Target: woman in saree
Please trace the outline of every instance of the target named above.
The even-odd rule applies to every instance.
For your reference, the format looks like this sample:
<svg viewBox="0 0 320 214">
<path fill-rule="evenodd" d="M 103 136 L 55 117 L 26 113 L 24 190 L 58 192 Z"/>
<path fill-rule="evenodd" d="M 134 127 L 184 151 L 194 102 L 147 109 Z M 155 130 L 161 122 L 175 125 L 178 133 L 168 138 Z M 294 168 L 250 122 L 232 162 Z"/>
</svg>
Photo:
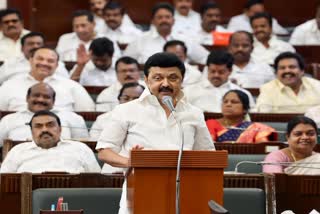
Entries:
<svg viewBox="0 0 320 214">
<path fill-rule="evenodd" d="M 287 127 L 287 131 L 286 135 L 288 142 L 288 147 L 280 150 L 274 151 L 267 155 L 265 159 L 265 164 L 263 167 L 263 172 L 268 173 L 280 173 L 295 174 L 320 175 L 320 154 L 313 151 L 313 150 L 317 143 L 317 139 L 318 131 L 316 123 L 311 119 L 307 117 L 302 116 L 298 116 L 289 121 Z"/>
<path fill-rule="evenodd" d="M 270 141 L 269 136 L 275 131 L 272 127 L 259 123 L 252 122 L 247 120 L 249 109 L 249 99 L 246 93 L 239 90 L 230 90 L 224 95 L 222 99 L 222 113 L 223 117 L 219 119 L 213 119 L 207 120 L 207 126 L 212 137 L 215 142 L 224 142 L 247 143 L 256 143 Z"/>
</svg>

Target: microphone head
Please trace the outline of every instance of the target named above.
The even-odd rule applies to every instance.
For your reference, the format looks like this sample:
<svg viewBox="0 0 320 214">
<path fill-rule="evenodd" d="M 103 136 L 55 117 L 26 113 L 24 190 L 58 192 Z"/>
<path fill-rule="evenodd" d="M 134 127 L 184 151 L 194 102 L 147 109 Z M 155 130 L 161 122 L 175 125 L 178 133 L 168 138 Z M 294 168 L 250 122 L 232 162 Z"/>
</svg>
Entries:
<svg viewBox="0 0 320 214">
<path fill-rule="evenodd" d="M 175 111 L 175 109 L 173 105 L 173 100 L 171 96 L 163 96 L 161 101 L 162 101 L 163 104 L 168 107 L 170 111 Z"/>
</svg>

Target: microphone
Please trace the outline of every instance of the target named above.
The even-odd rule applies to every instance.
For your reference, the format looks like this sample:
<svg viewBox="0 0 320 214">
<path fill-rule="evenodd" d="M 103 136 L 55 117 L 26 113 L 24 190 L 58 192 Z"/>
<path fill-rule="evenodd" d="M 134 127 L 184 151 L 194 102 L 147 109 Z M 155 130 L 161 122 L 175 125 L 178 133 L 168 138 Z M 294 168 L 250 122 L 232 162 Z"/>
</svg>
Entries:
<svg viewBox="0 0 320 214">
<path fill-rule="evenodd" d="M 177 166 L 176 179 L 176 214 L 180 214 L 180 172 L 181 162 L 184 144 L 184 136 L 182 126 L 175 116 L 175 109 L 173 105 L 172 97 L 170 96 L 163 96 L 162 99 L 162 103 L 170 110 L 172 115 L 178 126 L 180 137 L 181 144 L 178 156 Z"/>
<path fill-rule="evenodd" d="M 163 96 L 162 98 L 162 102 L 171 112 L 175 112 L 175 109 L 173 105 L 173 101 L 171 96 Z"/>
</svg>

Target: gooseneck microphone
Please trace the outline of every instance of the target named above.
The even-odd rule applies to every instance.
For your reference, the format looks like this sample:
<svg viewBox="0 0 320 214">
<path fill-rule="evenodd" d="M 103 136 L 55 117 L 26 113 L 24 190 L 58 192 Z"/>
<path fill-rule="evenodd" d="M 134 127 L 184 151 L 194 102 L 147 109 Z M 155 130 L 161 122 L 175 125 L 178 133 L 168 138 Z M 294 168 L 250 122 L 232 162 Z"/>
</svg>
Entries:
<svg viewBox="0 0 320 214">
<path fill-rule="evenodd" d="M 183 130 L 180 121 L 178 121 L 175 115 L 175 110 L 171 96 L 163 96 L 162 99 L 162 103 L 170 110 L 172 115 L 178 126 L 180 138 L 181 145 L 180 143 L 180 148 L 178 156 L 177 168 L 176 179 L 176 214 L 180 214 L 180 172 L 181 162 L 184 144 L 184 139 Z"/>
</svg>

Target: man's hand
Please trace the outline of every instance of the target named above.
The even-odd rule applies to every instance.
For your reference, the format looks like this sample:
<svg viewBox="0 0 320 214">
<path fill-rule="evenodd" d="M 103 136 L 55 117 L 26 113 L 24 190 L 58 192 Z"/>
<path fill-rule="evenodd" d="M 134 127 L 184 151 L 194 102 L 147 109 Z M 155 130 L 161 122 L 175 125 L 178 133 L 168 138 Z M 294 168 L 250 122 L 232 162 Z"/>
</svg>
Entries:
<svg viewBox="0 0 320 214">
<path fill-rule="evenodd" d="M 78 48 L 77 49 L 77 64 L 80 65 L 84 66 L 90 59 L 90 57 L 85 48 L 84 44 L 80 44 Z"/>
</svg>

